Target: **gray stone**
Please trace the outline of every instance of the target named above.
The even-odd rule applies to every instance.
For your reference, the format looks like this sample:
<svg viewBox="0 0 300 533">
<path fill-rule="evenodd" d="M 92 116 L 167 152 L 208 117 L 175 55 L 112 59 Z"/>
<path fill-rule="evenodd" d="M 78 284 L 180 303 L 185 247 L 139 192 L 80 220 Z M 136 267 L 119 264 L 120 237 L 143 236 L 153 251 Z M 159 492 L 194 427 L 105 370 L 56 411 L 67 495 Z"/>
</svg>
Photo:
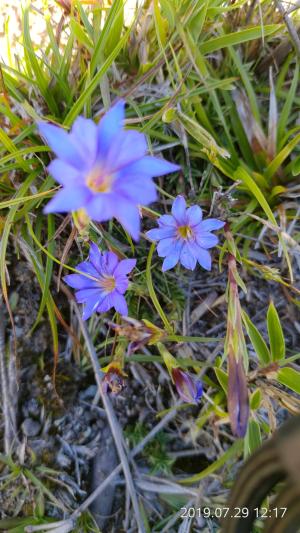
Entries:
<svg viewBox="0 0 300 533">
<path fill-rule="evenodd" d="M 91 385 L 86 389 L 84 390 L 79 393 L 79 397 L 81 400 L 85 400 L 92 399 L 95 397 L 97 390 L 97 386 L 95 385 Z"/>
<path fill-rule="evenodd" d="M 38 422 L 30 418 L 26 418 L 22 424 L 22 430 L 25 436 L 32 437 L 37 436 L 41 429 L 41 424 Z"/>
<path fill-rule="evenodd" d="M 67 468 L 71 465 L 72 461 L 68 456 L 63 453 L 63 450 L 60 450 L 56 457 L 56 461 L 59 466 L 63 468 Z"/>
</svg>

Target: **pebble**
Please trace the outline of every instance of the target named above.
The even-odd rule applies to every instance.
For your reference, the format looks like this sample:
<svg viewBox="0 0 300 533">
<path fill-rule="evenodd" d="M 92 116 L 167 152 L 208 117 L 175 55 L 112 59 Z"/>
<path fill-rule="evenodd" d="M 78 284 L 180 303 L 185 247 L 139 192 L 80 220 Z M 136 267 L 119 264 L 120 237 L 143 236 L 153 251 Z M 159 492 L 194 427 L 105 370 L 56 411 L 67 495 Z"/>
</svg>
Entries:
<svg viewBox="0 0 300 533">
<path fill-rule="evenodd" d="M 41 429 L 41 424 L 38 422 L 30 418 L 26 418 L 22 424 L 22 430 L 24 434 L 28 437 L 32 437 L 37 436 Z"/>
<path fill-rule="evenodd" d="M 31 417 L 35 418 L 39 417 L 40 411 L 40 407 L 38 401 L 34 398 L 32 398 L 26 402 L 22 408 L 23 413 L 25 417 Z"/>
<path fill-rule="evenodd" d="M 86 389 L 84 390 L 79 393 L 79 397 L 81 400 L 85 400 L 92 399 L 94 398 L 97 392 L 97 386 L 95 385 L 91 385 Z"/>
<path fill-rule="evenodd" d="M 59 466 L 63 468 L 67 468 L 71 465 L 72 461 L 71 458 L 64 454 L 62 450 L 60 450 L 56 456 L 56 461 Z"/>
</svg>

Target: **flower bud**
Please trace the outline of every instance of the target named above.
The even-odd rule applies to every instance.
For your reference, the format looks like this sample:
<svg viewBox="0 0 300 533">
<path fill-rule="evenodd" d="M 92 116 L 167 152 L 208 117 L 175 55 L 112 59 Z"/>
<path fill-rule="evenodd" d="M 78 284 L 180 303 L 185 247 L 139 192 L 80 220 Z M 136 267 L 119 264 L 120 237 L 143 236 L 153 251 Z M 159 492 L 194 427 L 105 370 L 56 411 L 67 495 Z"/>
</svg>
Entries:
<svg viewBox="0 0 300 533">
<path fill-rule="evenodd" d="M 183 401 L 190 403 L 198 403 L 202 395 L 203 391 L 202 385 L 201 381 L 194 376 L 189 373 L 184 371 L 178 367 L 172 369 L 171 373 L 173 381 L 176 387 L 178 393 Z"/>
<path fill-rule="evenodd" d="M 245 436 L 247 430 L 249 415 L 249 402 L 247 384 L 245 372 L 242 359 L 236 360 L 233 354 L 229 354 L 228 361 L 229 369 L 228 392 L 228 409 L 232 432 L 236 436 L 240 438 Z"/>
<path fill-rule="evenodd" d="M 106 373 L 103 379 L 103 390 L 106 392 L 110 391 L 112 394 L 116 395 L 120 393 L 124 389 L 126 385 L 125 378 L 126 374 L 121 370 L 120 365 L 112 363 L 107 367 Z"/>
</svg>

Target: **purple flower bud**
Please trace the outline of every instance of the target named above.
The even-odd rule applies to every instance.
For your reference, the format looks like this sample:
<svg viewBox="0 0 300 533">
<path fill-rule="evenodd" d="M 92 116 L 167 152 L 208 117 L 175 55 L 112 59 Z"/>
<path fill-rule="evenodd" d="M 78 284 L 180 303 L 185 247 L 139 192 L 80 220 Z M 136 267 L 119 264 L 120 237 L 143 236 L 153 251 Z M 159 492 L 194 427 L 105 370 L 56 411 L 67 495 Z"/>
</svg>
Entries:
<svg viewBox="0 0 300 533">
<path fill-rule="evenodd" d="M 247 429 L 249 414 L 249 404 L 247 384 L 243 361 L 241 358 L 237 361 L 234 355 L 229 354 L 228 361 L 229 372 L 228 389 L 228 409 L 232 432 L 238 437 L 244 437 L 246 433 Z"/>
<path fill-rule="evenodd" d="M 175 385 L 178 393 L 183 401 L 190 403 L 198 403 L 202 395 L 203 391 L 202 385 L 201 381 L 194 376 L 188 373 L 177 367 L 172 369 L 172 378 Z"/>
<path fill-rule="evenodd" d="M 106 392 L 110 391 L 114 395 L 119 394 L 124 389 L 126 385 L 125 378 L 126 374 L 124 374 L 117 363 L 111 363 L 109 366 L 102 383 L 103 389 Z"/>
</svg>

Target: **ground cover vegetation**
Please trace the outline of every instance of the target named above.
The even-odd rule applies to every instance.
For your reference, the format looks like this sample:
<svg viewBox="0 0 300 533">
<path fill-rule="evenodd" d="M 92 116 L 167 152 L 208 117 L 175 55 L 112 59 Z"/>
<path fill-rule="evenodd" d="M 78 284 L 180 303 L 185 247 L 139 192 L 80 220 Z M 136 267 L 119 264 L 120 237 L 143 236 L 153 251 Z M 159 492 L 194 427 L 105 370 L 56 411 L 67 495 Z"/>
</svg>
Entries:
<svg viewBox="0 0 300 533">
<path fill-rule="evenodd" d="M 0 269 L 1 291 L 0 324 L 1 427 L 0 484 L 0 529 L 13 532 L 34 531 L 220 531 L 220 516 L 212 511 L 226 505 L 228 493 L 243 461 L 289 417 L 300 412 L 299 321 L 299 175 L 300 171 L 299 72 L 300 42 L 296 34 L 300 24 L 297 5 L 277 1 L 157 0 L 134 3 L 124 1 L 46 0 L 19 3 L 5 2 L 1 10 L 3 28 L 0 73 Z M 207 510 L 182 516 L 182 508 Z M 257 519 L 256 532 L 263 530 Z"/>
</svg>

